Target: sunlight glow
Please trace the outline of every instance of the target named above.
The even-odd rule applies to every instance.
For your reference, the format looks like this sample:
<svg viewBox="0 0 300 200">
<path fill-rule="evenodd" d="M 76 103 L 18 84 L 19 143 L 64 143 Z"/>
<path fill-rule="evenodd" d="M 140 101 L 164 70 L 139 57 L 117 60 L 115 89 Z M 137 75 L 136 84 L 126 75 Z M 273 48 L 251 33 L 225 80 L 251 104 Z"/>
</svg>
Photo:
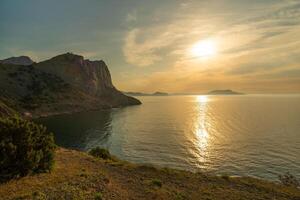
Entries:
<svg viewBox="0 0 300 200">
<path fill-rule="evenodd" d="M 208 40 L 203 40 L 199 41 L 192 46 L 191 50 L 191 54 L 196 57 L 201 58 L 205 58 L 210 57 L 216 55 L 217 52 L 216 45 L 215 41 L 211 39 L 206 39 Z"/>
<path fill-rule="evenodd" d="M 208 102 L 208 97 L 204 95 L 201 95 L 197 96 L 197 101 L 200 103 L 204 103 Z"/>
</svg>

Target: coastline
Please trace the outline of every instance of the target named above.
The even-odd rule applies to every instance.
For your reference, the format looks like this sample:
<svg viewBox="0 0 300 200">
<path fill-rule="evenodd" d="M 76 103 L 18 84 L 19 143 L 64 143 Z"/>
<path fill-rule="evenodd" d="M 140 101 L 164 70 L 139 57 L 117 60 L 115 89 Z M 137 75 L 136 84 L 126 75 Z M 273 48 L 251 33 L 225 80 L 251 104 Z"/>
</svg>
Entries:
<svg viewBox="0 0 300 200">
<path fill-rule="evenodd" d="M 219 199 L 277 199 L 288 200 L 300 198 L 300 190 L 293 187 L 289 187 L 276 183 L 249 177 L 240 177 L 218 176 L 202 173 L 195 173 L 167 168 L 159 168 L 152 166 L 135 164 L 120 160 L 104 160 L 93 157 L 84 152 L 62 148 L 58 148 L 56 151 L 54 170 L 49 173 L 38 174 L 10 181 L 0 185 L 0 199 L 98 199 L 129 199 L 208 199 L 212 200 Z"/>
<path fill-rule="evenodd" d="M 46 112 L 38 112 L 40 111 L 34 112 L 26 111 L 21 113 L 22 117 L 26 119 L 34 119 L 45 118 L 54 116 L 65 115 L 69 115 L 77 113 L 93 111 L 103 111 L 108 110 L 121 108 L 129 106 L 138 106 L 141 104 L 136 104 L 138 105 L 130 105 L 113 107 L 105 106 L 96 106 L 92 108 L 87 108 L 85 107 L 81 109 L 75 109 L 62 111 L 58 111 L 50 112 L 52 111 Z"/>
<path fill-rule="evenodd" d="M 31 116 L 30 117 L 23 114 L 22 116 L 26 119 L 37 119 L 50 117 L 54 116 L 67 115 L 71 115 L 77 113 L 92 111 L 95 111 L 108 110 L 113 108 L 97 108 L 95 109 L 84 109 L 68 111 L 55 112 L 51 112 L 45 113 L 35 114 Z"/>
</svg>

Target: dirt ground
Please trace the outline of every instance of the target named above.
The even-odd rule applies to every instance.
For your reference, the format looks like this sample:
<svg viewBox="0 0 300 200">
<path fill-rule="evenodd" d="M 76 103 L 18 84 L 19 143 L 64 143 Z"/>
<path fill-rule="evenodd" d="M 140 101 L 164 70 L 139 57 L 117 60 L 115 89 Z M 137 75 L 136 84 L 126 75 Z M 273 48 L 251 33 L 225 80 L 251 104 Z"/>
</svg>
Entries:
<svg viewBox="0 0 300 200">
<path fill-rule="evenodd" d="M 240 178 L 236 178 L 225 176 L 220 177 L 209 175 L 202 173 L 194 173 L 170 169 L 161 169 L 149 166 L 137 165 L 121 161 L 107 161 L 95 158 L 83 152 L 59 148 L 56 153 L 56 161 L 54 169 L 50 173 L 38 174 L 11 181 L 0 185 L 0 200 L 21 199 L 64 199 L 68 200 L 75 199 L 93 199 L 97 200 L 106 199 L 119 199 L 123 200 L 130 199 L 161 199 L 180 200 L 184 199 L 207 200 L 225 199 L 228 200 L 242 200 L 246 199 L 253 200 L 257 199 L 264 200 L 270 199 L 275 200 L 300 200 L 300 190 L 296 188 L 284 186 L 270 182 L 246 177 Z"/>
</svg>

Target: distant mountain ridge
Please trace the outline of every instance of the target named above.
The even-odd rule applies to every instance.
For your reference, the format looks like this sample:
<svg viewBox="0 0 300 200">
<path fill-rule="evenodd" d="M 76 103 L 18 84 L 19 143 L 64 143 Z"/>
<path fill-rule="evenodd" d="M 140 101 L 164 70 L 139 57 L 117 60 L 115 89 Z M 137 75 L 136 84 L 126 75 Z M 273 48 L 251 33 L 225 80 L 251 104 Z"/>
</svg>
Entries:
<svg viewBox="0 0 300 200">
<path fill-rule="evenodd" d="M 175 93 L 157 92 L 152 93 L 134 92 L 125 92 L 123 93 L 129 95 L 134 96 L 173 96 L 188 95 L 186 96 L 193 95 L 244 95 L 244 93 L 234 91 L 229 89 L 224 89 L 226 90 L 213 90 L 209 92 L 205 93 L 183 93 Z"/>
<path fill-rule="evenodd" d="M 168 96 L 169 94 L 165 92 L 157 92 L 151 93 L 135 92 L 125 92 L 123 93 L 131 96 Z"/>
<path fill-rule="evenodd" d="M 26 66 L 31 65 L 35 62 L 33 61 L 32 61 L 30 57 L 26 56 L 21 56 L 17 57 L 11 57 L 6 59 L 0 60 L 0 63 L 3 64 L 9 64 L 18 65 L 22 65 Z"/>
<path fill-rule="evenodd" d="M 141 102 L 135 98 L 125 95 L 114 87 L 109 70 L 104 61 L 95 61 L 85 60 L 82 56 L 70 53 L 66 53 L 38 63 L 34 63 L 30 65 L 18 65 L 11 63 L 0 63 L 0 114 L 10 112 L 9 108 L 20 113 L 28 113 L 35 116 L 50 115 L 55 114 L 75 112 L 85 110 L 89 110 L 105 108 L 109 108 L 141 104 Z"/>
<path fill-rule="evenodd" d="M 238 92 L 228 89 L 224 90 L 214 90 L 207 93 L 209 95 L 242 95 L 243 93 Z"/>
</svg>

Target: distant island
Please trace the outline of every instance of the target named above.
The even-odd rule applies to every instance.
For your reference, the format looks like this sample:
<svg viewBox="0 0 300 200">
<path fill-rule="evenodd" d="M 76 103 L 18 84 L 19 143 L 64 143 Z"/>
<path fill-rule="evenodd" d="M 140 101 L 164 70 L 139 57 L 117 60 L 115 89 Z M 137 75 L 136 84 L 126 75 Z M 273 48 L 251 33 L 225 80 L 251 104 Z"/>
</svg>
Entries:
<svg viewBox="0 0 300 200">
<path fill-rule="evenodd" d="M 168 96 L 169 94 L 165 92 L 161 92 L 157 91 L 158 92 L 150 93 L 134 92 L 122 92 L 125 94 L 131 96 Z"/>
<path fill-rule="evenodd" d="M 232 89 L 227 89 L 223 90 L 213 90 L 206 93 L 173 93 L 159 92 L 159 91 L 152 93 L 134 92 L 122 92 L 125 94 L 131 96 L 170 96 L 193 95 L 243 95 L 246 93 L 243 93 L 231 90 Z"/>
<path fill-rule="evenodd" d="M 237 92 L 229 89 L 225 89 L 227 90 L 214 90 L 207 93 L 207 95 L 244 95 L 244 93 Z"/>
</svg>

